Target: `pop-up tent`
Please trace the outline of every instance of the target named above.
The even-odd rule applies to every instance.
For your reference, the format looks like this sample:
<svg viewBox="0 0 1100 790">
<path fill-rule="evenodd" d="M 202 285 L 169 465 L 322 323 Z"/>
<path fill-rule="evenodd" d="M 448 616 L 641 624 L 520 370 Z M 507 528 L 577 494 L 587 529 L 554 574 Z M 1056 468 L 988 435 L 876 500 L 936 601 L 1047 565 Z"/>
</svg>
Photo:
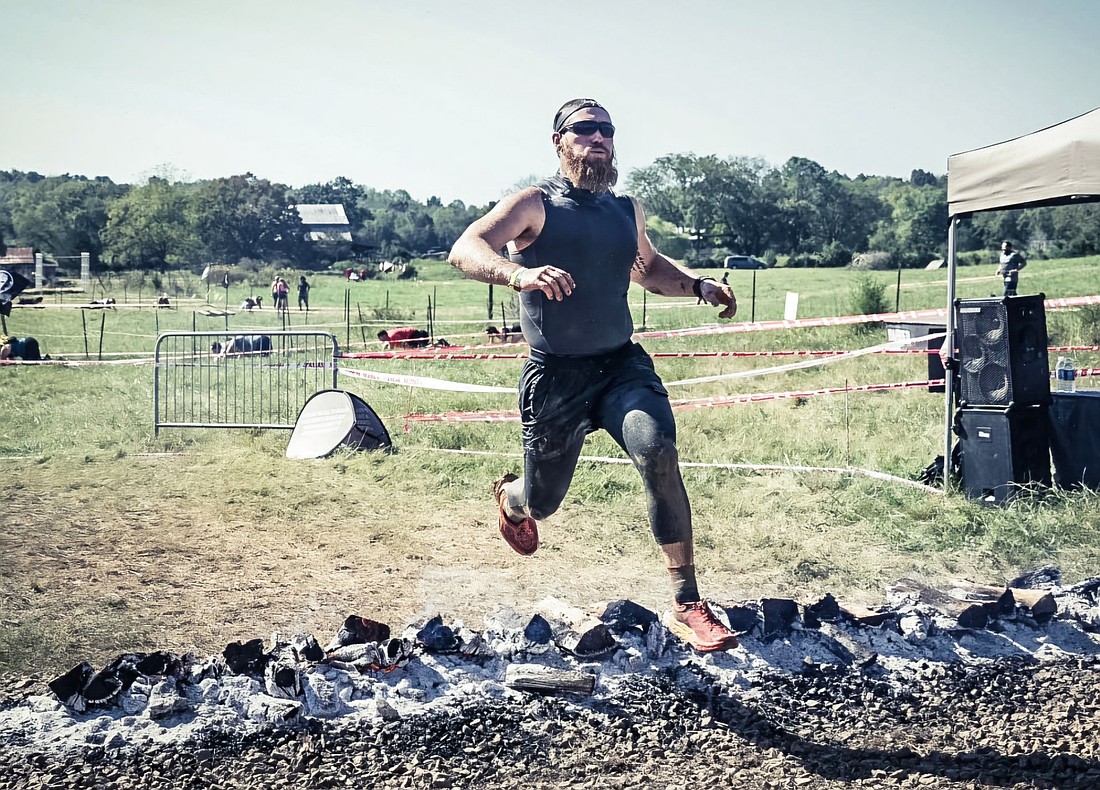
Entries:
<svg viewBox="0 0 1100 790">
<path fill-rule="evenodd" d="M 946 318 L 947 337 L 945 348 L 956 349 L 954 305 L 956 297 L 956 229 L 960 220 L 973 213 L 980 212 L 1100 201 L 1100 107 L 1087 113 L 1033 133 L 1000 143 L 950 156 L 948 162 L 948 197 L 949 219 L 948 246 L 948 300 Z M 954 386 L 953 376 L 947 376 L 944 459 L 951 457 Z M 945 462 L 945 484 L 952 466 Z"/>
</svg>

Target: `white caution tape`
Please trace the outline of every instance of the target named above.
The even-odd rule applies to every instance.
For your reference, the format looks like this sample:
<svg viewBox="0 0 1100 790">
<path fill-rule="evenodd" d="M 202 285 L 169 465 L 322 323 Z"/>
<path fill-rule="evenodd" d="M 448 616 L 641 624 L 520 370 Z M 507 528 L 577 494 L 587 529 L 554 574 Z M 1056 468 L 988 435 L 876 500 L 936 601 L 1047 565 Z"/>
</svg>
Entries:
<svg viewBox="0 0 1100 790">
<path fill-rule="evenodd" d="M 902 339 L 822 358 L 806 360 L 789 364 L 713 376 L 667 382 L 665 386 L 670 387 L 740 378 L 745 378 L 829 364 L 843 360 L 903 347 L 930 340 L 945 337 L 946 333 L 937 333 L 921 337 Z"/>
<path fill-rule="evenodd" d="M 921 337 L 902 339 L 827 357 L 802 361 L 789 364 L 713 376 L 668 382 L 664 386 L 671 387 L 739 378 L 745 378 L 828 364 L 843 360 L 903 347 L 943 337 L 944 332 Z M 457 382 L 428 377 L 389 374 L 357 369 L 340 368 L 340 373 L 363 379 L 419 388 L 461 392 L 504 393 L 515 394 L 515 387 L 498 387 Z"/>
<path fill-rule="evenodd" d="M 500 387 L 462 383 L 427 377 L 388 374 L 365 370 L 340 368 L 339 373 L 357 378 L 419 388 L 460 392 L 503 393 L 516 394 L 516 387 Z"/>
<path fill-rule="evenodd" d="M 847 474 L 864 476 L 881 481 L 904 485 L 935 494 L 944 494 L 943 490 L 919 482 L 872 470 L 854 467 L 827 467 L 792 465 L 715 463 L 681 461 L 678 466 L 686 468 L 721 469 L 732 471 L 737 470 L 757 472 L 786 472 Z M 471 450 L 452 448 L 431 448 L 429 452 L 519 458 L 523 458 L 523 453 Z M 583 462 L 617 464 L 625 465 L 634 463 L 630 459 L 624 458 L 586 456 L 582 455 L 577 460 Z M 427 450 L 428 448 L 409 448 Z"/>
</svg>

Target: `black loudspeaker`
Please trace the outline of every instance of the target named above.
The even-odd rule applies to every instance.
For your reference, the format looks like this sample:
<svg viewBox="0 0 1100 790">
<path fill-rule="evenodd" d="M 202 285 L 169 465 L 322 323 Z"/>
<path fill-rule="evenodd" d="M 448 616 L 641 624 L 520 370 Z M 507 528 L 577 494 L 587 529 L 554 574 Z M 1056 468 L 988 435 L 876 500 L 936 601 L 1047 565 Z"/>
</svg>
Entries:
<svg viewBox="0 0 1100 790">
<path fill-rule="evenodd" d="M 1048 342 L 1043 294 L 983 299 L 956 300 L 959 360 L 959 406 L 964 407 L 1018 407 L 1050 404 L 1051 398 L 1047 348 Z"/>
<path fill-rule="evenodd" d="M 957 412 L 956 425 L 961 453 L 962 488 L 970 497 L 991 504 L 1005 503 L 1015 497 L 1024 486 L 1051 486 L 1051 469 L 1048 413 L 1045 407 L 1022 409 L 992 409 L 964 408 Z"/>
<path fill-rule="evenodd" d="M 1058 487 L 1065 489 L 1085 487 L 1100 491 L 1100 389 L 1070 393 L 1055 392 L 1050 410 L 1050 446 L 1054 469 L 1054 480 Z"/>
</svg>

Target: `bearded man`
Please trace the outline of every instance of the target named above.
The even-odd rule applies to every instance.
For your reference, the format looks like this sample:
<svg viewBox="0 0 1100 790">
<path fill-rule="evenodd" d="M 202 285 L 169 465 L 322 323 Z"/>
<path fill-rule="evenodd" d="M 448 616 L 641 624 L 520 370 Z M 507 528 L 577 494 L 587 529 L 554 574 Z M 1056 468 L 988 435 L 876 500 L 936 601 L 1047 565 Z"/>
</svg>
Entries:
<svg viewBox="0 0 1100 790">
<path fill-rule="evenodd" d="M 523 425 L 524 475 L 506 474 L 493 484 L 502 537 L 519 553 L 530 556 L 538 547 L 538 523 L 558 510 L 569 487 L 586 435 L 599 429 L 607 431 L 631 459 L 645 486 L 651 530 L 663 553 L 673 589 L 674 604 L 665 621 L 670 629 L 701 652 L 735 648 L 737 640 L 698 591 L 694 561 L 690 507 L 679 469 L 675 424 L 668 396 L 647 352 L 631 340 L 634 329 L 626 295 L 631 281 L 660 296 L 694 296 L 723 309 L 718 317 L 729 318 L 736 312 L 733 290 L 708 278 L 698 278 L 656 251 L 647 236 L 643 210 L 632 198 L 615 195 L 611 190 L 617 179 L 614 141 L 616 130 L 606 109 L 592 98 L 568 100 L 555 114 L 551 139 L 559 158 L 559 173 L 541 183 L 507 197 L 465 231 L 451 250 L 449 261 L 469 278 L 509 286 L 520 293 L 520 324 L 531 350 L 519 380 L 519 403 Z M 509 258 L 497 253 L 507 248 Z"/>
</svg>

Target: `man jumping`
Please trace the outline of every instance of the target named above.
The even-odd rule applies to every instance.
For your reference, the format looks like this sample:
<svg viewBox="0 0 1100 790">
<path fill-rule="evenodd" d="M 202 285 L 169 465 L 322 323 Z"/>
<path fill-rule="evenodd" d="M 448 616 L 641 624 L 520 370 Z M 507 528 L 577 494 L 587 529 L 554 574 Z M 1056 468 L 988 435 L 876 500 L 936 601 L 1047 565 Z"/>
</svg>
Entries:
<svg viewBox="0 0 1100 790">
<path fill-rule="evenodd" d="M 701 652 L 734 648 L 738 641 L 700 594 L 696 582 L 690 506 L 679 468 L 675 423 L 666 391 L 646 350 L 631 341 L 633 325 L 626 294 L 632 281 L 651 292 L 667 296 L 697 297 L 714 306 L 724 306 L 719 318 L 731 318 L 737 310 L 733 290 L 708 278 L 697 278 L 656 251 L 647 236 L 643 210 L 632 198 L 615 195 L 611 190 L 617 179 L 614 144 L 616 129 L 606 108 L 591 98 L 567 101 L 554 116 L 551 138 L 559 158 L 559 174 L 505 198 L 464 232 L 452 249 L 448 260 L 467 276 L 483 282 L 507 285 L 519 292 L 521 329 L 531 349 L 518 386 L 523 429 L 524 476 L 506 474 L 494 484 L 501 534 L 514 550 L 527 556 L 538 549 L 538 522 L 558 510 L 570 485 L 586 434 L 605 429 L 631 459 L 645 486 L 651 530 L 664 555 L 673 590 L 674 604 L 667 626 Z M 507 246 L 510 258 L 497 254 Z"/>
</svg>

